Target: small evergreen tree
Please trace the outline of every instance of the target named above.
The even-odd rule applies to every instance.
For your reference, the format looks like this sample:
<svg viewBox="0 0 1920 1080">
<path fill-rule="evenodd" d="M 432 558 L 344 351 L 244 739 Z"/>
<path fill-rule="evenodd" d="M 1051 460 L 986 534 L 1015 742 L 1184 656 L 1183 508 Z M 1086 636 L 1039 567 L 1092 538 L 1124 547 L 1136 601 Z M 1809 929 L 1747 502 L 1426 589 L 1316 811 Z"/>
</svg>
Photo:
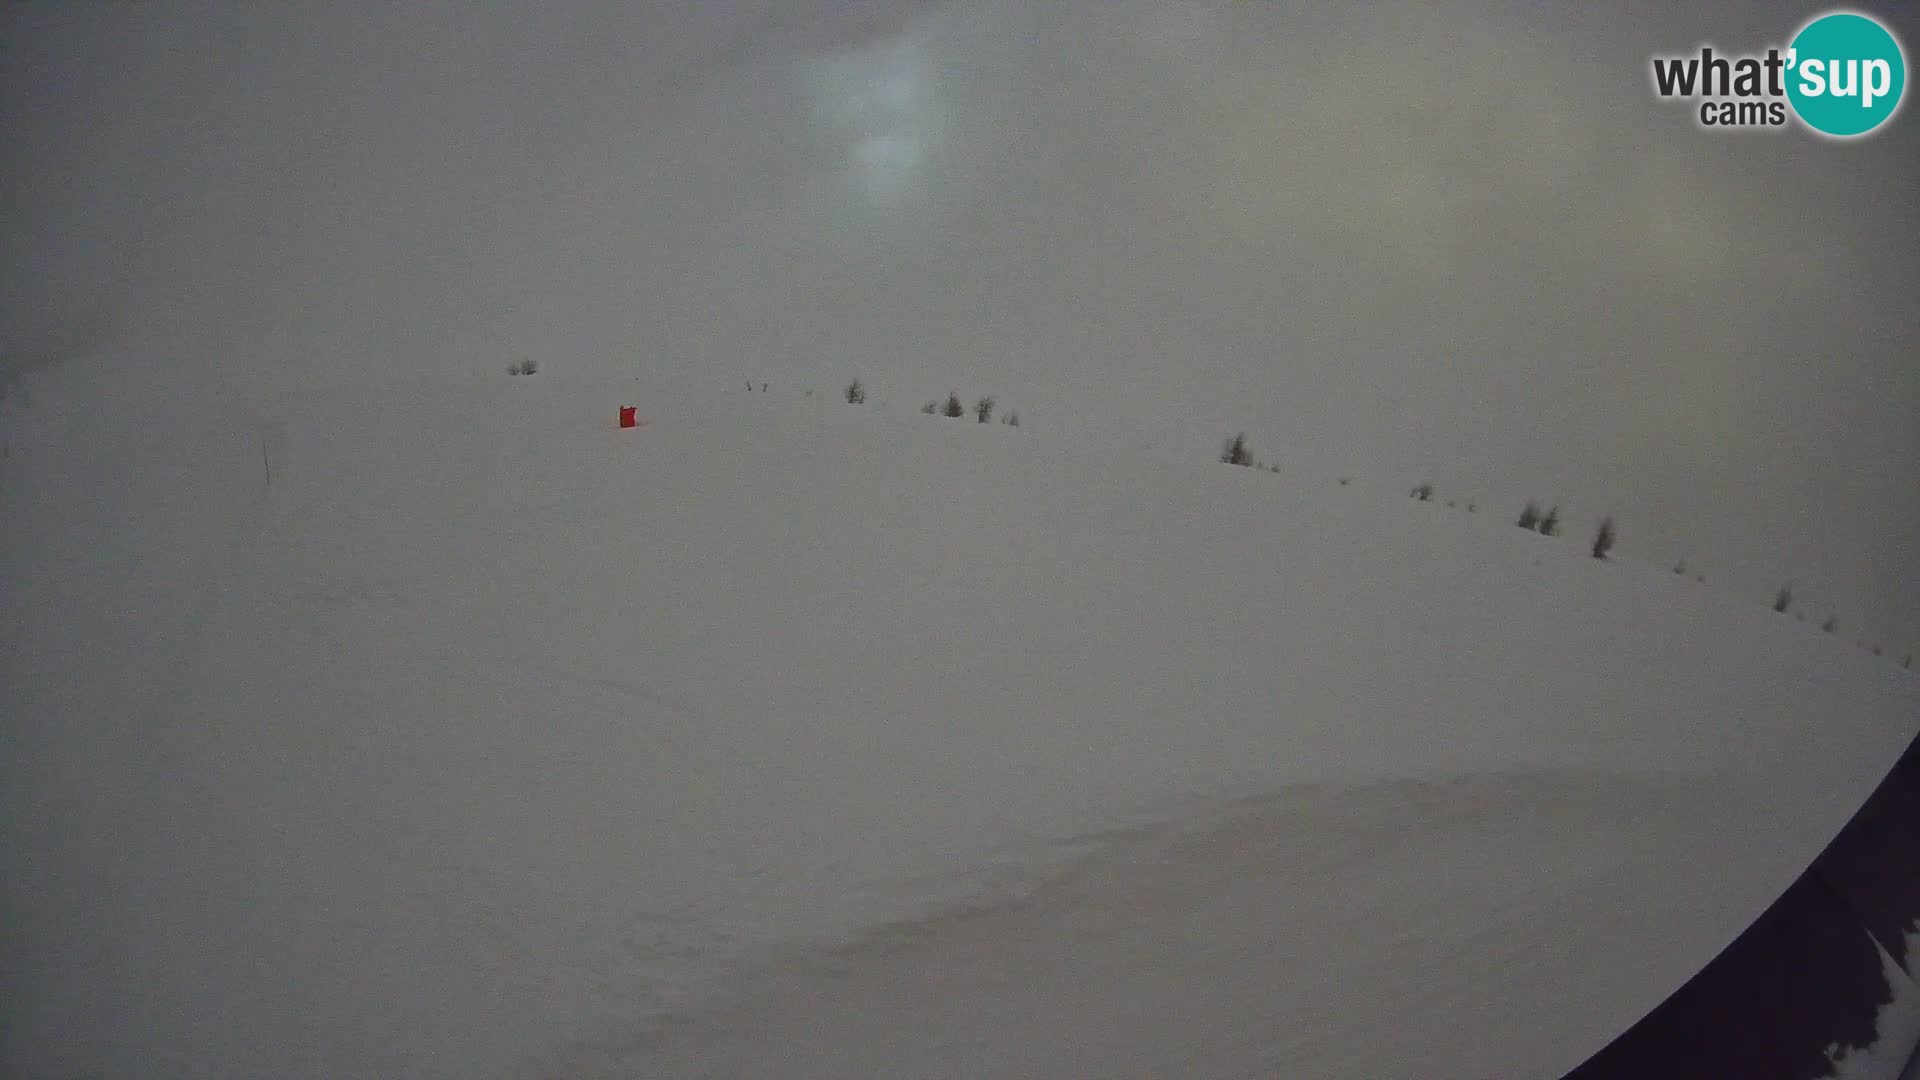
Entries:
<svg viewBox="0 0 1920 1080">
<path fill-rule="evenodd" d="M 1611 517 L 1607 517 L 1602 520 L 1595 537 L 1592 547 L 1592 554 L 1595 559 L 1605 559 L 1615 543 L 1615 530 Z"/>
<path fill-rule="evenodd" d="M 995 405 L 995 400 L 990 394 L 979 399 L 975 404 L 974 409 L 979 423 L 985 424 L 990 422 L 993 409 Z"/>
<path fill-rule="evenodd" d="M 1434 488 L 1431 482 L 1422 482 L 1414 487 L 1410 493 L 1412 497 L 1420 501 L 1431 501 L 1434 493 Z"/>
<path fill-rule="evenodd" d="M 1541 515 L 1537 503 L 1529 498 L 1517 520 L 1518 527 L 1527 530 L 1532 531 L 1537 529 L 1541 519 Z"/>
<path fill-rule="evenodd" d="M 1790 608 L 1792 601 L 1791 584 L 1782 586 L 1777 593 L 1772 608 L 1776 613 L 1786 613 Z"/>
<path fill-rule="evenodd" d="M 1822 624 L 1822 631 L 1830 634 L 1837 631 L 1837 617 L 1831 616 Z"/>
<path fill-rule="evenodd" d="M 952 392 L 947 400 L 944 413 L 948 418 L 959 418 L 964 416 L 966 411 L 964 405 L 956 392 Z"/>
<path fill-rule="evenodd" d="M 846 401 L 851 404 L 863 404 L 866 400 L 866 391 L 861 381 L 856 377 L 847 387 L 845 393 Z"/>
<path fill-rule="evenodd" d="M 1224 441 L 1220 460 L 1224 463 L 1240 466 L 1249 466 L 1253 460 L 1244 431 Z"/>
<path fill-rule="evenodd" d="M 1551 537 L 1559 535 L 1560 518 L 1558 506 L 1554 506 L 1540 520 L 1538 526 L 1539 532 L 1543 535 Z"/>
</svg>

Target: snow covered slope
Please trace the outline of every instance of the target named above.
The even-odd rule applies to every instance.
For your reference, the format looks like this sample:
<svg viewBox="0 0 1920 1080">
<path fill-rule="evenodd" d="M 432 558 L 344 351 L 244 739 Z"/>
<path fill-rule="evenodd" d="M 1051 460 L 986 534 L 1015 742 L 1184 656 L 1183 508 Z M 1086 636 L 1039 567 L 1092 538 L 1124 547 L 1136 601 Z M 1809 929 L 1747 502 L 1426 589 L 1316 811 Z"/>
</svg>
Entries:
<svg viewBox="0 0 1920 1080">
<path fill-rule="evenodd" d="M 1919 693 L 1909 673 L 1795 622 L 1645 567 L 1586 559 L 1583 546 L 1320 474 L 1265 473 L 1033 427 L 986 426 L 790 393 L 539 378 L 354 388 L 156 415 L 89 417 L 44 402 L 18 421 L 0 473 L 0 619 L 7 746 L 0 805 L 10 1017 L 8 1074 L 368 1076 L 889 1075 L 1548 1075 L 1576 1064 L 1701 967 L 1807 865 L 1913 737 Z M 647 425 L 617 431 L 614 408 L 630 401 Z"/>
</svg>

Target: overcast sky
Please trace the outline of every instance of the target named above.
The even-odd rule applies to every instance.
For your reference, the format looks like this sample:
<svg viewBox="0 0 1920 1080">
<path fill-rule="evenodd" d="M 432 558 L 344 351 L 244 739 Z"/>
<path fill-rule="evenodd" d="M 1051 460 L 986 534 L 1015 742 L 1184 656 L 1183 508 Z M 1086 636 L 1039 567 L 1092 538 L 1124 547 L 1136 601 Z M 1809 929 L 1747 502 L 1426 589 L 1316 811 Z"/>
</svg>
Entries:
<svg viewBox="0 0 1920 1080">
<path fill-rule="evenodd" d="M 1404 484 L 1423 478 L 1508 515 L 1528 493 L 1565 503 L 1576 531 L 1609 510 L 1622 519 L 1622 554 L 1665 564 L 1684 554 L 1718 586 L 1766 599 L 1791 576 L 1811 610 L 1898 652 L 1920 646 L 1920 249 L 1919 119 L 1910 104 L 1881 134 L 1843 145 L 1801 130 L 1704 133 L 1687 105 L 1653 99 L 1647 58 L 1708 43 L 1739 51 L 1781 44 L 1820 5 L 1508 3 L 1343 7 L 1244 0 L 683 0 L 633 5 L 8 5 L 0 16 L 4 155 L 0 349 L 44 402 L 83 390 L 119 399 L 235 394 L 355 378 L 495 377 L 511 359 L 540 357 L 545 372 L 622 372 L 829 387 L 859 373 L 891 404 L 992 390 L 1034 423 L 1205 454 L 1241 428 L 1266 459 Z M 1912 50 L 1920 27 L 1907 11 L 1870 5 Z"/>
</svg>

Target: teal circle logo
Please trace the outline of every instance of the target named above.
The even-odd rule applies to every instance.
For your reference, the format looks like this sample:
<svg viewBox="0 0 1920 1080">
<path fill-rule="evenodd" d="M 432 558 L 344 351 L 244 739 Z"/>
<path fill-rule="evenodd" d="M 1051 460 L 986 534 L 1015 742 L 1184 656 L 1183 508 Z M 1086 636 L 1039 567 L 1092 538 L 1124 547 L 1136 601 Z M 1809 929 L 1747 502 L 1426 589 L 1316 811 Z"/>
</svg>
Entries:
<svg viewBox="0 0 1920 1080">
<path fill-rule="evenodd" d="M 1893 116 L 1902 100 L 1906 75 L 1903 51 L 1894 36 L 1875 19 L 1849 12 L 1835 12 L 1817 18 L 1804 26 L 1790 44 L 1787 95 L 1796 115 L 1814 130 L 1833 137 L 1853 137 L 1871 132 Z"/>
</svg>

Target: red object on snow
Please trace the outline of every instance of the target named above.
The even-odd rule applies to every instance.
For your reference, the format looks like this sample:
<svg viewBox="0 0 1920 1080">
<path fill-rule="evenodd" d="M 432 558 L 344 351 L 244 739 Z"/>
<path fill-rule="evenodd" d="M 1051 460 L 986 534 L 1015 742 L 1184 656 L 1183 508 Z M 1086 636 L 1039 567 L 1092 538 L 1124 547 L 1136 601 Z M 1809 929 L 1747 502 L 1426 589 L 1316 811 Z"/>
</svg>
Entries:
<svg viewBox="0 0 1920 1080">
<path fill-rule="evenodd" d="M 624 428 L 637 427 L 636 406 L 622 406 L 619 410 L 619 427 Z"/>
</svg>

